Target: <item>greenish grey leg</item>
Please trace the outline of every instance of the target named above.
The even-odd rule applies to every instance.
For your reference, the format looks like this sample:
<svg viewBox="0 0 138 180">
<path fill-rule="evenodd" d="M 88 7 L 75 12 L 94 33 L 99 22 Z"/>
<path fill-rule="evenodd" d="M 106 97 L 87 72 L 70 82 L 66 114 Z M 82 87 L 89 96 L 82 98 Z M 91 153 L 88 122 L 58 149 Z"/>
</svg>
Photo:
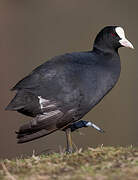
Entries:
<svg viewBox="0 0 138 180">
<path fill-rule="evenodd" d="M 67 146 L 66 152 L 68 153 L 72 153 L 73 151 L 72 141 L 71 134 L 71 129 L 69 128 L 68 127 L 65 131 L 66 134 Z"/>
</svg>

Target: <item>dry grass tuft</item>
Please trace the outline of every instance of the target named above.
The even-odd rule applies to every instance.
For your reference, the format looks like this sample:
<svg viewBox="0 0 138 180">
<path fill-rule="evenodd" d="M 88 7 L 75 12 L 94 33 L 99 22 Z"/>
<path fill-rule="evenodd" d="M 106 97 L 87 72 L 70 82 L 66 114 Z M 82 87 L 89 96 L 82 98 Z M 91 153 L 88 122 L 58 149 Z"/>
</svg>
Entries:
<svg viewBox="0 0 138 180">
<path fill-rule="evenodd" d="M 138 148 L 130 147 L 104 147 L 102 146 L 97 148 L 89 148 L 85 151 L 79 150 L 72 154 L 67 154 L 63 153 L 59 154 L 58 153 L 54 153 L 50 155 L 45 155 L 35 156 L 34 154 L 30 157 L 22 159 L 18 159 L 10 160 L 6 159 L 0 161 L 0 180 L 50 180 L 52 179 L 59 180 L 112 180 L 120 179 L 122 180 L 138 180 Z"/>
</svg>

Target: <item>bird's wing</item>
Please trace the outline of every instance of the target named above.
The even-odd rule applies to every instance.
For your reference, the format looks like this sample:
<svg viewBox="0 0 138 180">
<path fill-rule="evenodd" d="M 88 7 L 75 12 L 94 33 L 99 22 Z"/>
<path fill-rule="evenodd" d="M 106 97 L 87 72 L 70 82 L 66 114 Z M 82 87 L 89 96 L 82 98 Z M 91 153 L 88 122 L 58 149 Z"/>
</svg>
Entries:
<svg viewBox="0 0 138 180">
<path fill-rule="evenodd" d="M 16 84 L 12 89 L 17 91 L 17 96 L 20 97 L 19 101 L 23 103 L 23 102 L 27 103 L 21 98 L 25 98 L 26 97 L 22 94 L 30 93 L 30 95 L 26 95 L 30 98 L 32 93 L 36 98 L 37 96 L 37 101 L 39 100 L 38 97 L 40 96 L 45 99 L 51 100 L 56 102 L 60 102 L 65 107 L 64 103 L 65 104 L 72 107 L 74 103 L 74 100 L 78 98 L 79 94 L 78 88 L 80 87 L 79 85 L 81 82 L 80 78 L 81 71 L 81 67 L 80 65 L 80 69 L 77 64 L 70 63 L 72 59 L 72 56 L 64 55 L 53 58 L 49 61 L 48 61 L 32 71 L 32 73 L 27 76 Z M 73 67 L 76 65 L 76 68 Z"/>
</svg>

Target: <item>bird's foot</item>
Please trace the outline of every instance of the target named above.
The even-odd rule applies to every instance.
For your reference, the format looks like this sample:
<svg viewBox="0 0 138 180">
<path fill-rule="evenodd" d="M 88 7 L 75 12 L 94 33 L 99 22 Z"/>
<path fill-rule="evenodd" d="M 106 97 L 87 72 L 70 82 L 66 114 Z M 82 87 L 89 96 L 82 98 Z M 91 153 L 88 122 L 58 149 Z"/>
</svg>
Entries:
<svg viewBox="0 0 138 180">
<path fill-rule="evenodd" d="M 67 148 L 65 152 L 67 153 L 65 154 L 70 154 L 74 152 L 75 151 L 71 148 Z"/>
<path fill-rule="evenodd" d="M 79 121 L 78 121 L 68 126 L 69 127 L 66 127 L 71 129 L 71 133 L 72 132 L 80 128 L 85 127 L 92 127 L 96 129 L 97 130 L 102 133 L 105 132 L 105 131 L 93 123 L 89 121 L 81 120 Z"/>
</svg>

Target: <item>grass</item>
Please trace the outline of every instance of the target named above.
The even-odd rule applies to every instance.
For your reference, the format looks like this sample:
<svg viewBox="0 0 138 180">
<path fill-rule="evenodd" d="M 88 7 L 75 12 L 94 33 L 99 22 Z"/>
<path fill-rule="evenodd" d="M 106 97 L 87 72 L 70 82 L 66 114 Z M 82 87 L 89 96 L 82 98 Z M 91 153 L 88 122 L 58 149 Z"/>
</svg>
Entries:
<svg viewBox="0 0 138 180">
<path fill-rule="evenodd" d="M 59 153 L 55 153 L 48 155 L 42 155 L 38 156 L 32 155 L 31 157 L 11 160 L 6 159 L 0 161 L 0 180 L 49 180 L 53 179 L 58 180 L 138 180 L 138 148 L 130 147 L 99 147 L 94 149 L 90 148 L 84 151 L 79 150 L 72 154 Z"/>
</svg>

